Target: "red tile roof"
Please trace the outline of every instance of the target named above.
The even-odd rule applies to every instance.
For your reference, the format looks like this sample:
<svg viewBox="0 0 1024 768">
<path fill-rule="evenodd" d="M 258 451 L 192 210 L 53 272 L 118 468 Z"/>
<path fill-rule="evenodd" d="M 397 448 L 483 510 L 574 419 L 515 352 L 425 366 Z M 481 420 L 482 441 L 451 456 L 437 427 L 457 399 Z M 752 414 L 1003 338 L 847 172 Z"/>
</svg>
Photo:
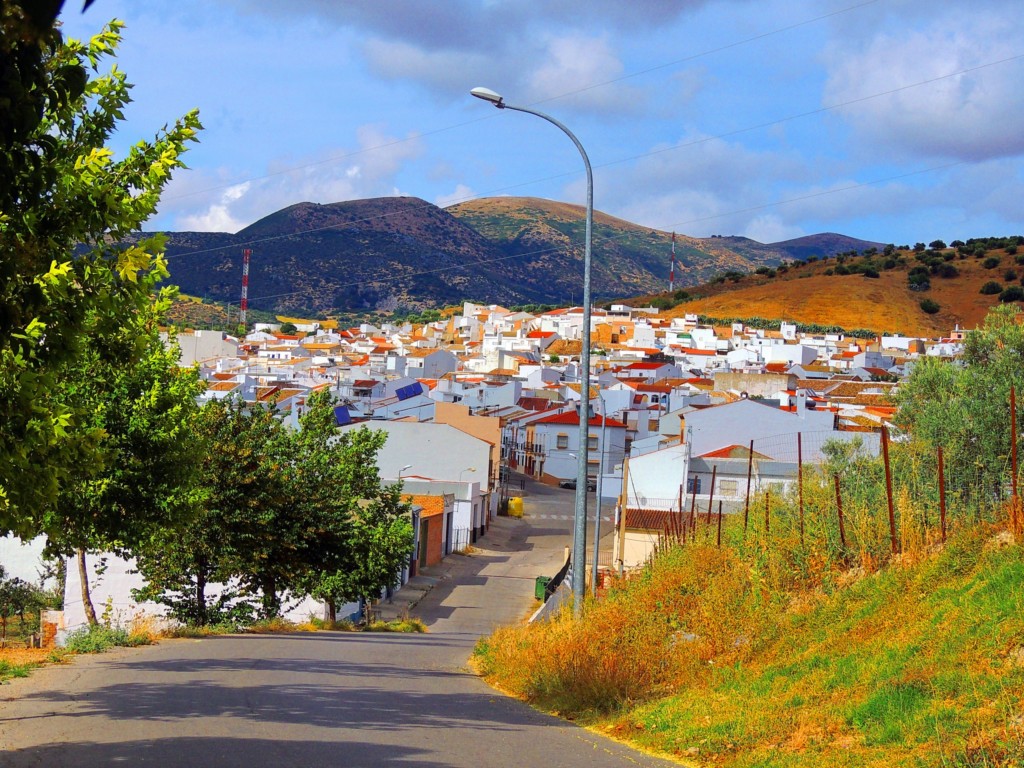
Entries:
<svg viewBox="0 0 1024 768">
<path fill-rule="evenodd" d="M 579 425 L 579 414 L 574 410 L 543 418 L 535 422 L 537 424 L 550 424 Z M 596 414 L 588 420 L 588 426 L 602 426 L 603 422 L 607 427 L 627 427 L 624 423 L 609 418 L 602 422 L 602 417 L 598 414 Z"/>
</svg>

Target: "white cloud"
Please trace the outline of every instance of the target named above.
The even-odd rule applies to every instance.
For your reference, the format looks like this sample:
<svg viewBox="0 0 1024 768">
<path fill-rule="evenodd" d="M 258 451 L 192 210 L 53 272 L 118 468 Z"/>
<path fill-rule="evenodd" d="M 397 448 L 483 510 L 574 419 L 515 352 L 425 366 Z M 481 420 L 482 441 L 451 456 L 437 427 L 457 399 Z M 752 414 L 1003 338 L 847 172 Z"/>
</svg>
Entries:
<svg viewBox="0 0 1024 768">
<path fill-rule="evenodd" d="M 327 203 L 376 197 L 402 195 L 395 178 L 407 163 L 419 157 L 423 150 L 421 139 L 414 135 L 402 139 L 389 135 L 378 126 L 366 125 L 357 130 L 358 149 L 336 150 L 302 158 L 289 157 L 276 159 L 263 178 L 224 188 L 217 185 L 217 180 L 190 172 L 173 181 L 161 211 L 162 218 L 173 218 L 172 229 L 234 232 L 266 215 L 299 202 Z M 213 202 L 202 202 L 210 199 L 210 188 L 218 189 Z M 228 173 L 222 169 L 218 174 L 224 178 Z"/>
<path fill-rule="evenodd" d="M 241 221 L 233 217 L 230 212 L 231 205 L 243 198 L 252 186 L 251 181 L 231 186 L 221 192 L 217 201 L 209 206 L 206 210 L 183 216 L 179 219 L 179 226 L 186 231 L 211 232 L 228 232 L 233 233 L 243 228 L 248 222 Z"/>
<path fill-rule="evenodd" d="M 1007 31 L 1005 14 L 957 8 L 918 29 L 905 29 L 898 33 L 880 33 L 864 43 L 831 45 L 825 57 L 829 77 L 822 97 L 826 104 L 843 103 L 931 79 L 937 81 L 853 104 L 838 111 L 854 127 L 858 137 L 869 146 L 898 156 L 906 154 L 947 157 L 975 161 L 1024 153 L 1024 132 L 1019 131 L 1024 119 L 1024 91 L 1019 87 L 1024 78 L 1024 59 L 983 66 L 1020 54 L 1016 38 Z M 945 75 L 969 69 L 975 70 L 952 78 Z"/>
<path fill-rule="evenodd" d="M 640 91 L 621 84 L 613 84 L 579 91 L 581 87 L 597 83 L 607 83 L 621 76 L 624 70 L 622 62 L 614 52 L 608 38 L 570 35 L 550 38 L 545 45 L 545 60 L 529 75 L 527 85 L 530 101 L 538 101 L 560 97 L 564 94 L 571 94 L 563 103 L 580 108 L 619 112 L 635 107 L 642 100 Z"/>
<path fill-rule="evenodd" d="M 442 50 L 427 50 L 408 43 L 377 39 L 370 39 L 364 43 L 363 50 L 372 71 L 379 76 L 394 80 L 411 80 L 419 82 L 434 90 L 450 93 L 467 91 L 467 82 L 503 80 L 504 72 L 494 57 L 483 54 L 450 49 Z"/>
<path fill-rule="evenodd" d="M 762 243 L 772 243 L 796 238 L 807 234 L 801 227 L 784 222 L 778 214 L 763 214 L 755 217 L 748 223 L 742 233 L 744 236 Z"/>
<path fill-rule="evenodd" d="M 454 191 L 450 194 L 438 196 L 434 201 L 437 206 L 443 208 L 463 202 L 474 198 L 478 195 L 471 188 L 463 184 L 457 184 Z"/>
</svg>

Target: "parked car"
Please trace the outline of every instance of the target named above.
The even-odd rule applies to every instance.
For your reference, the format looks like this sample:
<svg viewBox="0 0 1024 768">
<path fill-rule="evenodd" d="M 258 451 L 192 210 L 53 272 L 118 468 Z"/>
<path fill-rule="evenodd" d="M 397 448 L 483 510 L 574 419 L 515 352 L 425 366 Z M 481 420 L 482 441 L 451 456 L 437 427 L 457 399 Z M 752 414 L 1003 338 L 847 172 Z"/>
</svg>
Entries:
<svg viewBox="0 0 1024 768">
<path fill-rule="evenodd" d="M 577 485 L 576 479 L 566 479 L 559 482 L 559 487 L 563 488 L 576 490 Z M 596 491 L 596 481 L 588 479 L 587 484 L 587 491 Z"/>
</svg>

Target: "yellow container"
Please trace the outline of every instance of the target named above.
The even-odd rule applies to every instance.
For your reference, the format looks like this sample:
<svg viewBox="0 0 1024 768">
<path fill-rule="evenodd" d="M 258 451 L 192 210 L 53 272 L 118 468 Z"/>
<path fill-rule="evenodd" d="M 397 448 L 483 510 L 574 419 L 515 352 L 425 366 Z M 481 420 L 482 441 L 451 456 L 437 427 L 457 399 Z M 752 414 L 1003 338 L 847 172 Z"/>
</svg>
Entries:
<svg viewBox="0 0 1024 768">
<path fill-rule="evenodd" d="M 508 516 L 516 518 L 522 518 L 523 514 L 523 501 L 521 497 L 510 497 L 508 501 Z"/>
</svg>

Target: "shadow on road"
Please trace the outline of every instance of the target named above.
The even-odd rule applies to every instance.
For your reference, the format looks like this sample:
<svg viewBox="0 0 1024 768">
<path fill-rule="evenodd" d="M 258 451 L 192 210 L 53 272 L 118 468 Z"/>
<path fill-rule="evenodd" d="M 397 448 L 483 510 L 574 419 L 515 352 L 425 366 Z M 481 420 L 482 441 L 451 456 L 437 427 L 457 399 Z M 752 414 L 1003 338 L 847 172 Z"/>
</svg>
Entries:
<svg viewBox="0 0 1024 768">
<path fill-rule="evenodd" d="M 4 754 L 3 765 L 18 768 L 26 766 L 61 766 L 65 768 L 89 768 L 116 764 L 177 767 L 217 766 L 221 768 L 252 768 L 265 765 L 288 766 L 375 766 L 397 764 L 409 768 L 443 768 L 450 764 L 422 758 L 431 751 L 408 745 L 373 744 L 366 742 L 313 741 L 307 740 L 283 741 L 275 739 L 249 739 L 226 737 L 193 737 L 183 736 L 108 743 L 85 742 L 67 743 L 14 751 Z"/>
</svg>

